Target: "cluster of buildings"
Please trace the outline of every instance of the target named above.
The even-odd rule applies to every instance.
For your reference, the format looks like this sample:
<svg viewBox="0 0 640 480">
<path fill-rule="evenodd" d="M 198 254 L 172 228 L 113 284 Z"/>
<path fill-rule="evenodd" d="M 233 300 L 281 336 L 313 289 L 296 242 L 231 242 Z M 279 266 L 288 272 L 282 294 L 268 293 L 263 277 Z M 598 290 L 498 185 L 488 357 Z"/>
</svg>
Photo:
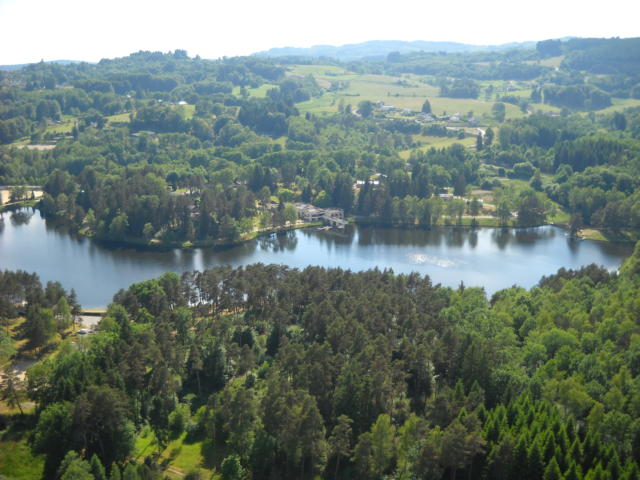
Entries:
<svg viewBox="0 0 640 480">
<path fill-rule="evenodd" d="M 439 116 L 432 113 L 416 112 L 409 109 L 400 109 L 392 105 L 385 104 L 382 100 L 375 103 L 377 110 L 382 113 L 399 113 L 404 116 L 411 116 L 419 123 L 430 123 L 438 121 L 458 124 L 465 123 L 471 126 L 477 126 L 479 122 L 477 118 L 473 117 L 468 119 L 464 118 L 458 113 L 450 115 L 444 114 Z"/>
<path fill-rule="evenodd" d="M 323 222 L 330 226 L 338 228 L 344 228 L 348 222 L 344 218 L 344 210 L 337 208 L 320 208 L 310 204 L 302 203 L 299 202 L 294 204 L 298 213 L 299 218 L 305 222 Z"/>
</svg>

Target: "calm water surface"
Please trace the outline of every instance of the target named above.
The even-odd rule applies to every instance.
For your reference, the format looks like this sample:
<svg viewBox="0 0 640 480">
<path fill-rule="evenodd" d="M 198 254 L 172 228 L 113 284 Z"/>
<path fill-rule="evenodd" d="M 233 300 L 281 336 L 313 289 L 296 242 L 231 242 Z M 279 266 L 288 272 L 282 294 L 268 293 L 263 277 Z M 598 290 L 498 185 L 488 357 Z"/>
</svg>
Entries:
<svg viewBox="0 0 640 480">
<path fill-rule="evenodd" d="M 138 281 L 155 277 L 168 270 L 179 273 L 189 270 L 199 270 L 225 264 L 236 266 L 259 262 L 283 264 L 300 268 L 312 265 L 358 270 L 391 268 L 396 272 L 408 273 L 413 271 L 429 275 L 433 282 L 456 287 L 462 280 L 466 285 L 483 286 L 489 294 L 514 284 L 529 287 L 537 283 L 541 276 L 556 272 L 560 267 L 577 268 L 594 262 L 614 270 L 632 250 L 632 245 L 605 244 L 568 238 L 565 230 L 550 226 L 528 229 L 481 229 L 475 230 L 446 228 L 427 230 L 409 230 L 349 226 L 345 232 L 326 232 L 315 229 L 300 230 L 262 238 L 234 247 L 222 250 L 207 249 L 155 251 L 108 247 L 86 238 L 70 234 L 64 229 L 44 220 L 37 211 L 24 209 L 19 212 L 0 214 L 0 269 L 19 269 L 37 272 L 42 281 L 59 280 L 66 289 L 74 288 L 84 308 L 107 306 L 116 291 Z"/>
</svg>

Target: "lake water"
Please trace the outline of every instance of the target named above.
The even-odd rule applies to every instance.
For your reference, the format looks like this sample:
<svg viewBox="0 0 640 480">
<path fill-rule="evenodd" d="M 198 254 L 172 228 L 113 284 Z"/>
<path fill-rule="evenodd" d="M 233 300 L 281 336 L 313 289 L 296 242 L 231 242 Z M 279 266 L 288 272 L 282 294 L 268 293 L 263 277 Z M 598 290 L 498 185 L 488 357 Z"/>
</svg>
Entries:
<svg viewBox="0 0 640 480">
<path fill-rule="evenodd" d="M 527 229 L 466 229 L 446 228 L 412 230 L 349 226 L 344 232 L 307 229 L 268 236 L 223 250 L 205 249 L 157 251 L 146 251 L 129 248 L 115 248 L 72 234 L 41 217 L 38 211 L 24 209 L 16 213 L 5 212 L 0 227 L 0 269 L 19 269 L 37 272 L 42 281 L 59 280 L 66 289 L 75 288 L 83 308 L 106 307 L 116 291 L 138 281 L 155 277 L 168 270 L 180 273 L 189 270 L 200 270 L 224 264 L 236 266 L 259 262 L 283 264 L 299 268 L 313 265 L 358 270 L 391 268 L 396 272 L 408 273 L 413 271 L 429 275 L 434 283 L 455 287 L 462 281 L 469 286 L 483 286 L 489 294 L 503 288 L 517 284 L 528 288 L 536 284 L 541 276 L 555 273 L 560 267 L 577 268 L 594 262 L 614 270 L 632 251 L 633 245 L 610 244 L 570 239 L 564 229 L 551 226 Z"/>
</svg>

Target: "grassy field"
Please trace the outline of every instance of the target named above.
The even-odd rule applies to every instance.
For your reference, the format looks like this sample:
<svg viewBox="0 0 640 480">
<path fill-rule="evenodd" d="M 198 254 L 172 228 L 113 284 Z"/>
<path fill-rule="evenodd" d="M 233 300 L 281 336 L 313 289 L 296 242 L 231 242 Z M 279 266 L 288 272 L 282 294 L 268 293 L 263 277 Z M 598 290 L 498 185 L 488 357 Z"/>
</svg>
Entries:
<svg viewBox="0 0 640 480">
<path fill-rule="evenodd" d="M 316 78 L 325 76 L 326 77 L 340 75 L 354 74 L 341 67 L 332 65 L 295 65 L 290 68 L 288 72 L 289 75 L 300 75 L 304 76 L 309 75 L 314 75 Z"/>
<path fill-rule="evenodd" d="M 476 142 L 476 137 L 468 137 L 464 139 L 460 139 L 448 137 L 436 137 L 432 136 L 414 135 L 413 139 L 424 144 L 416 150 L 427 150 L 431 148 L 445 148 L 458 142 L 466 147 L 474 146 Z M 417 149 L 410 149 L 399 152 L 400 157 L 406 160 L 408 160 L 412 151 Z"/>
<path fill-rule="evenodd" d="M 189 120 L 192 119 L 195 113 L 195 105 L 192 105 L 189 104 L 185 105 L 179 105 L 176 107 L 178 111 L 185 120 Z"/>
<path fill-rule="evenodd" d="M 564 57 L 563 55 L 560 56 L 552 57 L 541 60 L 531 60 L 522 62 L 528 64 L 532 64 L 555 68 L 559 67 Z"/>
<path fill-rule="evenodd" d="M 551 105 L 539 103 L 533 103 L 529 105 L 534 111 L 539 112 L 543 112 L 560 113 L 562 110 L 558 107 Z"/>
<path fill-rule="evenodd" d="M 28 444 L 28 439 L 30 432 L 28 429 L 23 429 L 18 425 L 14 425 L 13 427 L 4 431 L 0 432 L 0 478 L 11 480 L 31 480 L 41 478 L 44 465 L 44 455 L 33 455 Z"/>
<path fill-rule="evenodd" d="M 601 110 L 596 111 L 596 114 L 607 114 L 612 113 L 616 111 L 621 111 L 627 108 L 640 106 L 640 99 L 634 99 L 630 98 L 626 99 L 616 98 L 612 98 L 612 106 Z"/>
<path fill-rule="evenodd" d="M 128 112 L 127 112 L 115 115 L 107 116 L 104 118 L 107 120 L 107 124 L 118 123 L 130 123 L 130 113 Z"/>
<path fill-rule="evenodd" d="M 596 229 L 587 228 L 579 231 L 578 235 L 580 238 L 598 241 L 616 243 L 634 243 L 640 241 L 640 231 L 624 230 L 617 232 L 612 232 Z"/>
<path fill-rule="evenodd" d="M 206 476 L 203 478 L 216 478 L 215 471 L 213 464 L 214 461 L 221 461 L 216 455 L 211 446 L 206 442 L 200 441 L 188 441 L 185 432 L 177 438 L 171 440 L 165 449 L 161 453 L 161 457 L 165 460 L 167 467 L 167 474 L 172 478 L 180 478 L 192 470 L 199 470 Z M 146 456 L 158 450 L 156 439 L 150 428 L 145 428 L 137 438 L 134 452 L 134 456 L 138 461 L 142 462 Z"/>
<path fill-rule="evenodd" d="M 424 82 L 428 77 L 410 74 L 399 77 L 384 75 L 358 75 L 339 67 L 327 65 L 298 65 L 290 69 L 289 75 L 313 75 L 321 86 L 328 88 L 332 81 L 348 82 L 348 88 L 335 92 L 327 92 L 321 96 L 298 104 L 298 108 L 303 112 L 321 113 L 336 112 L 340 103 L 355 105 L 364 100 L 381 101 L 401 109 L 420 110 L 425 98 L 429 99 L 434 113 L 438 115 L 459 113 L 464 115 L 471 111 L 477 116 L 484 117 L 484 122 L 491 121 L 491 111 L 494 101 L 482 100 L 482 93 L 479 99 L 464 99 L 440 97 L 438 88 Z M 517 82 L 483 81 L 479 83 L 485 88 L 492 86 L 497 90 L 504 90 L 509 86 L 515 86 L 515 90 L 501 92 L 497 95 L 508 95 L 523 98 L 530 98 L 531 90 L 527 83 Z M 525 115 L 518 106 L 506 103 L 506 118 L 520 118 Z M 560 112 L 558 107 L 542 104 L 530 104 L 534 110 L 544 112 Z M 640 101 L 615 99 L 613 109 L 635 105 Z M 561 61 L 561 57 L 540 61 L 551 66 Z"/>
<path fill-rule="evenodd" d="M 61 123 L 52 124 L 47 126 L 44 133 L 47 134 L 69 134 L 72 132 L 75 121 L 75 117 L 71 115 L 61 115 Z"/>
<path fill-rule="evenodd" d="M 0 440 L 0 478 L 5 478 L 8 480 L 33 480 L 41 477 L 44 464 L 44 458 L 40 455 L 33 455 L 27 443 L 26 438 L 16 441 L 4 441 Z"/>
<path fill-rule="evenodd" d="M 246 88 L 247 92 L 250 98 L 265 98 L 267 94 L 268 90 L 276 87 L 276 85 L 270 84 L 264 84 L 260 86 L 255 88 Z M 241 87 L 235 86 L 232 93 L 236 96 L 240 96 Z"/>
<path fill-rule="evenodd" d="M 322 96 L 297 105 L 301 112 L 324 113 L 337 111 L 340 103 L 356 106 L 360 101 L 369 100 L 374 102 L 381 101 L 398 108 L 420 111 L 425 99 L 429 99 L 434 113 L 440 115 L 444 113 L 453 114 L 465 114 L 471 111 L 477 116 L 491 116 L 491 109 L 494 102 L 475 99 L 464 99 L 439 97 L 439 89 L 435 86 L 424 83 L 418 75 L 407 75 L 400 77 L 373 74 L 359 75 L 339 67 L 324 65 L 300 65 L 294 67 L 290 70 L 289 75 L 307 75 L 312 74 L 316 80 L 322 87 L 327 88 L 335 81 L 347 82 L 347 87 L 335 92 L 326 92 Z M 506 118 L 518 118 L 524 115 L 517 106 L 507 104 Z"/>
</svg>

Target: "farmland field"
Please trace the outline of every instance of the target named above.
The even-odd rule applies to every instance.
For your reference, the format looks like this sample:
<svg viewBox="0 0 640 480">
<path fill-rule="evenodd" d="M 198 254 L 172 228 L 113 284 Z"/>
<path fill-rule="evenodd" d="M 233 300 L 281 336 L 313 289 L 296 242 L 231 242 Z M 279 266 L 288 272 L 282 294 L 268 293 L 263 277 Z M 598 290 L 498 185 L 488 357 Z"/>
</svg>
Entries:
<svg viewBox="0 0 640 480">
<path fill-rule="evenodd" d="M 107 121 L 108 124 L 117 123 L 130 123 L 130 115 L 129 111 L 124 113 L 118 114 L 105 117 Z"/>
<path fill-rule="evenodd" d="M 416 75 L 399 77 L 373 74 L 357 75 L 339 67 L 316 65 L 300 65 L 291 69 L 290 74 L 303 75 L 313 74 L 316 80 L 322 87 L 327 88 L 333 82 L 346 82 L 346 88 L 333 92 L 326 92 L 320 97 L 315 98 L 297 105 L 301 112 L 321 113 L 336 112 L 340 103 L 355 106 L 362 101 L 367 100 L 375 102 L 381 101 L 400 109 L 408 109 L 414 111 L 420 111 L 424 102 L 428 98 L 434 113 L 438 115 L 445 114 L 466 114 L 471 111 L 477 116 L 491 116 L 491 109 L 494 102 L 477 99 L 439 97 L 439 88 L 420 81 Z M 518 118 L 524 115 L 517 106 L 506 104 L 506 118 Z"/>
<path fill-rule="evenodd" d="M 250 98 L 265 98 L 267 94 L 268 90 L 276 87 L 276 85 L 266 83 L 255 88 L 247 88 L 246 90 Z M 240 97 L 241 87 L 237 86 L 233 90 L 233 94 Z"/>
<path fill-rule="evenodd" d="M 471 147 L 475 145 L 476 139 L 474 136 L 469 136 L 464 139 L 460 139 L 453 137 L 441 137 L 417 135 L 413 137 L 415 141 L 417 141 L 424 144 L 416 150 L 427 150 L 430 148 L 445 148 L 457 143 L 464 145 L 466 147 Z M 400 157 L 406 160 L 409 159 L 411 152 L 417 149 L 410 149 L 399 152 Z"/>
<path fill-rule="evenodd" d="M 75 117 L 71 115 L 61 115 L 61 119 L 59 123 L 52 124 L 47 126 L 45 130 L 45 134 L 67 134 L 72 132 L 75 121 Z"/>
</svg>

